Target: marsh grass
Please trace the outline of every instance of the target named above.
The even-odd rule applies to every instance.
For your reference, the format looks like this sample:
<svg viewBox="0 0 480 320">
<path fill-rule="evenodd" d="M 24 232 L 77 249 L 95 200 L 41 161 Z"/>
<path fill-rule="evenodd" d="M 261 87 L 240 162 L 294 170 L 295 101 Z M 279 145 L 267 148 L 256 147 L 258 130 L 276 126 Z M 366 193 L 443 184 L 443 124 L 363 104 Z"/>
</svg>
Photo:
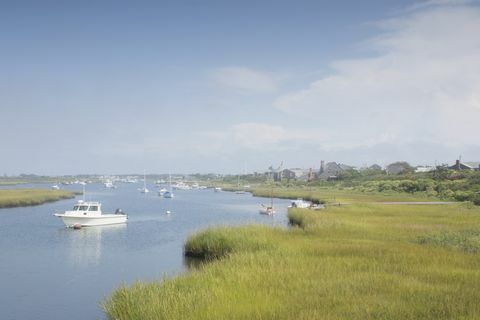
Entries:
<svg viewBox="0 0 480 320">
<path fill-rule="evenodd" d="M 0 208 L 4 208 L 24 206 L 31 206 L 59 200 L 64 199 L 73 198 L 75 195 L 75 193 L 63 190 L 30 189 L 5 189 L 0 191 Z"/>
<path fill-rule="evenodd" d="M 432 239 L 443 232 L 476 238 L 480 229 L 480 209 L 461 205 L 439 206 L 390 206 L 378 204 L 359 203 L 346 206 L 333 206 L 317 211 L 301 209 L 290 210 L 289 218 L 297 227 L 286 229 L 252 226 L 212 228 L 194 235 L 187 241 L 185 251 L 191 251 L 200 256 L 216 258 L 198 268 L 174 278 L 166 278 L 156 282 L 138 282 L 130 286 L 122 286 L 101 303 L 109 319 L 480 319 L 480 257 L 478 253 L 459 250 L 454 246 L 442 246 L 431 240 L 419 241 L 424 235 Z"/>
<path fill-rule="evenodd" d="M 383 202 L 410 201 L 408 202 L 433 201 L 439 201 L 438 198 L 430 198 L 423 195 L 415 195 L 404 193 L 393 192 L 389 193 L 370 193 L 362 192 L 350 189 L 339 189 L 323 187 L 302 187 L 294 187 L 290 188 L 282 187 L 271 188 L 263 187 L 256 187 L 252 189 L 253 196 L 268 197 L 272 196 L 277 198 L 292 199 L 300 198 L 317 203 L 325 203 L 329 204 L 336 203 L 360 203 Z"/>
<path fill-rule="evenodd" d="M 480 252 L 480 228 L 475 230 L 465 230 L 454 232 L 445 231 L 438 233 L 421 236 L 416 239 L 416 242 L 420 244 L 428 244 L 435 245 L 448 248 L 451 248 L 467 252 L 468 253 L 476 253 Z"/>
<path fill-rule="evenodd" d="M 249 225 L 251 226 L 214 228 L 210 228 L 192 235 L 186 242 L 184 248 L 185 255 L 193 257 L 209 259 L 220 258 L 236 252 L 253 251 L 270 248 L 274 244 L 271 240 L 271 234 L 276 230 L 265 226 L 255 225 Z"/>
</svg>

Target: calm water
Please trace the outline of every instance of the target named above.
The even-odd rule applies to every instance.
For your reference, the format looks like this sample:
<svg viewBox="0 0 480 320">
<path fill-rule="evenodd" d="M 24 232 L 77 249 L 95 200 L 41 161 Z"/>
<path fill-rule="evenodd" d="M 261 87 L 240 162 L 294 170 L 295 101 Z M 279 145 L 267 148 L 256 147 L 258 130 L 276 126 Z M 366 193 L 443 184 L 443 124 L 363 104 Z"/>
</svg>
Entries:
<svg viewBox="0 0 480 320">
<path fill-rule="evenodd" d="M 281 226 L 287 226 L 286 214 L 287 200 L 275 200 L 277 214 L 273 217 L 258 214 L 260 203 L 269 203 L 269 199 L 256 198 L 248 194 L 241 195 L 228 192 L 215 193 L 210 189 L 204 190 L 176 191 L 174 199 L 162 199 L 154 192 L 145 195 L 136 191 L 140 184 L 120 184 L 117 189 L 105 189 L 99 184 L 87 185 L 87 200 L 101 201 L 103 212 L 110 213 L 119 208 L 129 214 L 128 224 L 122 225 L 84 228 L 80 230 L 66 229 L 60 219 L 52 216 L 53 211 L 63 211 L 72 207 L 76 200 L 71 199 L 34 207 L 5 209 L 0 209 L 0 319 L 105 319 L 98 303 L 122 283 L 129 284 L 136 280 L 156 280 L 165 275 L 172 276 L 186 270 L 183 254 L 183 244 L 188 235 L 211 225 L 231 225 L 252 222 Z M 66 189 L 81 191 L 80 186 L 67 186 Z M 166 209 L 172 211 L 170 215 L 165 214 Z M 152 184 L 148 189 L 156 191 Z"/>
</svg>

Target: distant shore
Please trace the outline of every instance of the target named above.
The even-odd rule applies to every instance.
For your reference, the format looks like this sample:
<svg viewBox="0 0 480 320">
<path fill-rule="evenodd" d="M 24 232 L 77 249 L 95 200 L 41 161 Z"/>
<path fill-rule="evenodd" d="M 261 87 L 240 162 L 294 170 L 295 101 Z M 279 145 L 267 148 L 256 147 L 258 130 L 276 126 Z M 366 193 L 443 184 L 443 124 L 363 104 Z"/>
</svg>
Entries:
<svg viewBox="0 0 480 320">
<path fill-rule="evenodd" d="M 33 189 L 32 189 L 4 189 L 0 191 L 0 208 L 8 208 L 29 206 L 33 206 L 64 199 L 70 199 L 75 197 L 76 193 L 68 191 L 62 190 Z"/>
</svg>

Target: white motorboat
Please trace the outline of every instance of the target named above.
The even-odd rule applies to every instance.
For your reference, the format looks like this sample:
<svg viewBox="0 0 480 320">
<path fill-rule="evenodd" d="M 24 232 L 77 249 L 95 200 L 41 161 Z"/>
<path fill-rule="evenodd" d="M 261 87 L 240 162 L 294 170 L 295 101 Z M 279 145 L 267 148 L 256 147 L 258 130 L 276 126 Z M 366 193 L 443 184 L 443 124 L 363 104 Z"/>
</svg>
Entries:
<svg viewBox="0 0 480 320">
<path fill-rule="evenodd" d="M 81 227 L 105 225 L 125 223 L 127 222 L 128 216 L 119 209 L 118 208 L 114 214 L 102 214 L 101 207 L 101 203 L 97 202 L 87 202 L 80 199 L 74 206 L 72 210 L 65 211 L 64 213 L 57 213 L 53 215 L 62 219 L 66 227 Z"/>
<path fill-rule="evenodd" d="M 222 190 L 222 188 L 220 187 L 215 187 L 214 190 L 216 192 L 221 192 Z"/>
<path fill-rule="evenodd" d="M 104 181 L 104 187 L 107 188 L 112 188 L 112 189 L 116 188 L 116 185 L 112 184 L 114 183 L 110 181 L 106 181 L 105 183 Z"/>
<path fill-rule="evenodd" d="M 61 188 L 57 185 L 54 185 L 50 188 L 53 190 L 58 190 Z"/>
<path fill-rule="evenodd" d="M 290 207 L 289 205 L 289 208 L 310 208 L 312 205 L 312 203 L 307 201 L 305 201 L 302 199 L 292 200 Z"/>
</svg>

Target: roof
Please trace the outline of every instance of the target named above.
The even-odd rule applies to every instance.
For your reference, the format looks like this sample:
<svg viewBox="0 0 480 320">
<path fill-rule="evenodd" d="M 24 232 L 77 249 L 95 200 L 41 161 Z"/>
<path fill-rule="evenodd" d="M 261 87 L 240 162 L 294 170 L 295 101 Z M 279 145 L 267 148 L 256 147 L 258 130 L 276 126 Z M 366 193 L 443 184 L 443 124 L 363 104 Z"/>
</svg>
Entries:
<svg viewBox="0 0 480 320">
<path fill-rule="evenodd" d="M 480 164 L 480 162 L 462 162 L 462 164 L 466 165 L 472 168 L 479 168 Z"/>
</svg>

